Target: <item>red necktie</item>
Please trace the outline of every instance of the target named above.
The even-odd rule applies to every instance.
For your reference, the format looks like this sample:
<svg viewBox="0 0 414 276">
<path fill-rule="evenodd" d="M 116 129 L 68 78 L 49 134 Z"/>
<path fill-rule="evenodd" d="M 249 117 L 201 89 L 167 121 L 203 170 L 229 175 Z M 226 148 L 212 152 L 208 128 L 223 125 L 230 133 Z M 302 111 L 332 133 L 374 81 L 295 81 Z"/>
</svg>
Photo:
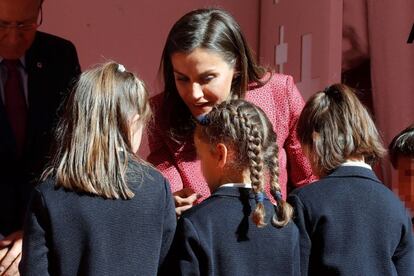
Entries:
<svg viewBox="0 0 414 276">
<path fill-rule="evenodd" d="M 17 60 L 2 60 L 7 69 L 7 78 L 4 87 L 5 105 L 6 113 L 14 134 L 16 140 L 17 154 L 20 157 L 23 151 L 24 144 L 25 142 L 26 132 L 27 110 L 24 92 L 21 82 L 21 76 L 18 67 L 21 61 Z"/>
</svg>

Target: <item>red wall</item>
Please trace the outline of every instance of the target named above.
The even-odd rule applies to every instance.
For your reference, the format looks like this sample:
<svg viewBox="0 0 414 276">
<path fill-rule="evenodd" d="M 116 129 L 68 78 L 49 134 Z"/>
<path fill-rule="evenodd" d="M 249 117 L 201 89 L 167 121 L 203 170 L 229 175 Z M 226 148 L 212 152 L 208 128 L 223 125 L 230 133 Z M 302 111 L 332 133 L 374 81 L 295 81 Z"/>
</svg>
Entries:
<svg viewBox="0 0 414 276">
<path fill-rule="evenodd" d="M 63 1 L 57 1 L 45 0 L 44 5 L 44 22 L 40 29 L 66 38 L 74 42 L 77 48 L 82 68 L 85 69 L 106 59 L 112 59 L 125 65 L 127 69 L 136 72 L 149 86 L 154 94 L 159 92 L 156 76 L 163 47 L 167 35 L 174 22 L 188 11 L 198 8 L 207 7 L 221 7 L 231 12 L 240 24 L 254 52 L 258 49 L 258 27 L 259 1 L 243 0 L 194 0 L 190 1 L 178 0 L 173 1 L 131 0 L 93 0 L 83 1 L 79 0 Z"/>
</svg>

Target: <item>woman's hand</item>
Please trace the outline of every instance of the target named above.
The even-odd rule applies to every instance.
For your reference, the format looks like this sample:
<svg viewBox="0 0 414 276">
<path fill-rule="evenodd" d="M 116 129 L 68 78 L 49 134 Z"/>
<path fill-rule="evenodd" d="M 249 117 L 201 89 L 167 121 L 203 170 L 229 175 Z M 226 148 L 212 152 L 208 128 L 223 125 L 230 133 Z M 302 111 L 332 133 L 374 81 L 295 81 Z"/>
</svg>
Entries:
<svg viewBox="0 0 414 276">
<path fill-rule="evenodd" d="M 194 203 L 197 199 L 201 197 L 200 195 L 196 193 L 190 188 L 182 188 L 184 189 L 178 191 L 174 193 L 173 194 L 174 199 L 176 208 L 175 209 L 177 217 L 178 217 L 185 211 L 192 207 Z"/>
</svg>

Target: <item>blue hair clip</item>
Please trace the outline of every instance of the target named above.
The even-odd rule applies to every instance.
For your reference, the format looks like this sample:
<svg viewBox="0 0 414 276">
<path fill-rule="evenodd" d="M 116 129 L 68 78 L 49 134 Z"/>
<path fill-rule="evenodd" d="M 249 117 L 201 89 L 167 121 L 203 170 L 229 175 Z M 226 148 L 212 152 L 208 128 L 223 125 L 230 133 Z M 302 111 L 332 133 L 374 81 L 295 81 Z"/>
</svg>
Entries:
<svg viewBox="0 0 414 276">
<path fill-rule="evenodd" d="M 264 199 L 264 194 L 263 192 L 259 192 L 255 195 L 255 199 L 257 203 L 263 203 Z"/>
<path fill-rule="evenodd" d="M 207 115 L 209 114 L 207 113 L 205 114 L 203 114 L 196 117 L 196 119 L 200 125 L 206 126 L 207 125 L 211 122 L 210 121 Z"/>
</svg>

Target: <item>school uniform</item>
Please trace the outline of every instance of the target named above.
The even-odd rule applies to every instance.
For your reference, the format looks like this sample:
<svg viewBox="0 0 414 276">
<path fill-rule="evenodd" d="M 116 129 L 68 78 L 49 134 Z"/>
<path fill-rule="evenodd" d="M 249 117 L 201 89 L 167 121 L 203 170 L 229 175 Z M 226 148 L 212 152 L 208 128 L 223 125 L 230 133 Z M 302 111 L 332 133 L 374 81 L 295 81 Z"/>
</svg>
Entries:
<svg viewBox="0 0 414 276">
<path fill-rule="evenodd" d="M 220 187 L 207 199 L 198 205 L 185 212 L 179 220 L 174 240 L 163 275 L 236 275 L 241 276 L 246 275 L 299 275 L 299 237 L 297 228 L 292 221 L 283 228 L 276 228 L 269 222 L 274 212 L 274 206 L 266 197 L 264 201 L 267 225 L 259 229 L 252 221 L 251 217 L 256 205 L 254 195 L 249 188 L 237 187 Z"/>
<path fill-rule="evenodd" d="M 326 177 L 305 187 L 293 191 L 289 196 L 288 200 L 295 208 L 295 221 L 299 229 L 301 237 L 301 265 L 302 275 L 414 275 L 414 246 L 411 220 L 400 200 L 386 187 L 378 179 L 370 168 L 352 165 L 339 167 Z"/>
<path fill-rule="evenodd" d="M 54 179 L 49 179 L 35 188 L 25 226 L 22 259 L 19 272 L 24 275 L 156 275 L 159 267 L 163 262 L 172 241 L 176 224 L 174 205 L 168 182 L 159 172 L 147 166 L 130 161 L 128 166 L 127 177 L 129 186 L 136 195 L 130 200 L 114 199 L 108 199 L 84 193 L 79 193 L 56 187 Z"/>
</svg>

